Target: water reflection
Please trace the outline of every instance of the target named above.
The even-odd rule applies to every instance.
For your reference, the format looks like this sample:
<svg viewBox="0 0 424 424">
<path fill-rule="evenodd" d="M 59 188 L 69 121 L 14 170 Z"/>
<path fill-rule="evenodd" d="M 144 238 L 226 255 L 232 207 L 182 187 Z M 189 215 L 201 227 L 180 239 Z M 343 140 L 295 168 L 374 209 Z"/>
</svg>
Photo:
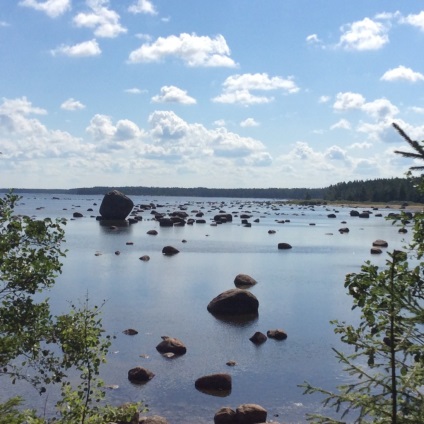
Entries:
<svg viewBox="0 0 424 424">
<path fill-rule="evenodd" d="M 247 328 L 253 325 L 257 321 L 259 316 L 258 313 L 247 314 L 235 315 L 221 314 L 217 314 L 211 313 L 217 321 L 236 327 Z"/>
</svg>

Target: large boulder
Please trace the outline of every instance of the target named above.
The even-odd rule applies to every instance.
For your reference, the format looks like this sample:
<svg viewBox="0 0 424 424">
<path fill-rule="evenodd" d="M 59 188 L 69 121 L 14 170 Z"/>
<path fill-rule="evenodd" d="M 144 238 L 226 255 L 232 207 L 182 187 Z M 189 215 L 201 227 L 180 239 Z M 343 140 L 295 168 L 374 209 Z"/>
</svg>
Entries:
<svg viewBox="0 0 424 424">
<path fill-rule="evenodd" d="M 230 315 L 253 314 L 257 314 L 259 305 L 259 302 L 253 294 L 245 290 L 236 288 L 225 291 L 210 301 L 207 307 L 208 311 L 214 314 Z"/>
<path fill-rule="evenodd" d="M 204 376 L 199 378 L 195 382 L 195 386 L 198 390 L 212 394 L 219 394 L 216 392 L 227 392 L 231 391 L 232 385 L 232 380 L 231 375 L 224 373 L 213 374 Z"/>
<path fill-rule="evenodd" d="M 122 193 L 116 190 L 113 190 L 105 195 L 102 201 L 99 212 L 103 220 L 125 220 L 132 210 L 134 206 L 134 202 Z"/>
<path fill-rule="evenodd" d="M 236 412 L 232 409 L 229 407 L 222 407 L 215 413 L 214 418 L 214 424 L 235 424 L 236 422 Z"/>
<path fill-rule="evenodd" d="M 167 353 L 172 353 L 176 355 L 181 355 L 185 354 L 187 350 L 186 347 L 179 339 L 166 336 L 162 336 L 162 342 L 161 342 L 156 346 L 156 350 L 162 354 Z"/>
<path fill-rule="evenodd" d="M 248 424 L 265 423 L 267 418 L 267 412 L 264 408 L 259 405 L 255 404 L 243 404 L 236 408 L 236 422 L 240 424 Z"/>
</svg>

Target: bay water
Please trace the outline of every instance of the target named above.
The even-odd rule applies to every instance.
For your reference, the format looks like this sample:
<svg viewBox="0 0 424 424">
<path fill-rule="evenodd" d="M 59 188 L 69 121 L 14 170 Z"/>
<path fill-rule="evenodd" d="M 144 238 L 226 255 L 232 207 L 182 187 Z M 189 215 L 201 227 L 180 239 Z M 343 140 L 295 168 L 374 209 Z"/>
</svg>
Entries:
<svg viewBox="0 0 424 424">
<path fill-rule="evenodd" d="M 346 274 L 359 271 L 366 259 L 384 268 L 388 250 L 403 248 L 411 233 L 400 234 L 397 227 L 385 219 L 392 209 L 373 210 L 368 219 L 349 216 L 353 207 L 322 205 L 311 207 L 280 203 L 274 200 L 158 197 L 131 196 L 135 204 L 153 204 L 158 212 L 169 213 L 183 209 L 192 219 L 200 211 L 207 223 L 161 228 L 149 209 L 139 214 L 143 219 L 136 224 L 113 227 L 95 220 L 103 196 L 24 194 L 15 212 L 37 217 L 67 218 L 64 266 L 56 284 L 48 294 L 55 314 L 66 312 L 71 302 L 83 301 L 88 293 L 91 305 L 105 304 L 102 309 L 103 324 L 107 333 L 116 336 L 101 375 L 107 385 L 115 387 L 107 393 L 108 403 L 115 404 L 142 401 L 149 409 L 148 415 L 156 414 L 166 417 L 170 423 L 212 423 L 215 412 L 223 406 L 235 407 L 245 403 L 256 403 L 267 409 L 269 422 L 304 423 L 306 413 L 323 411 L 320 396 L 304 395 L 299 385 L 305 381 L 330 390 L 349 379 L 336 359 L 332 348 L 346 350 L 328 321 L 337 319 L 356 324 L 358 317 L 344 286 Z M 251 275 L 258 283 L 249 290 L 260 300 L 258 318 L 245 322 L 217 319 L 207 311 L 207 304 L 219 294 L 234 287 L 234 278 L 241 273 Z M 201 376 L 221 372 L 232 375 L 232 392 L 225 397 L 213 396 L 197 391 L 193 383 Z M 18 389 L 28 400 L 28 405 L 54 416 L 54 404 L 59 387 L 51 387 L 43 397 L 19 383 Z M 185 355 L 170 360 L 162 356 L 154 349 L 164 335 L 179 338 L 188 347 Z M 248 339 L 257 331 L 265 332 L 278 328 L 287 332 L 288 338 L 283 341 L 269 340 L 257 347 Z M 145 385 L 136 385 L 127 380 L 128 371 L 137 366 L 145 367 L 156 375 Z M 380 255 L 371 255 L 370 249 L 375 239 L 387 240 L 390 246 Z M 221 212 L 232 213 L 234 221 L 212 226 L 213 216 Z M 171 245 L 181 251 L 173 256 L 162 255 L 162 247 Z M 2 397 L 13 393 L 7 380 L 2 380 Z M 248 214 L 251 227 L 244 227 L 240 214 Z M 127 328 L 137 329 L 138 335 L 129 336 L 122 333 Z M 290 243 L 292 250 L 278 250 L 278 243 Z M 82 212 L 83 218 L 73 218 L 73 212 Z M 158 230 L 157 236 L 147 235 L 148 230 Z M 150 261 L 139 260 L 142 255 L 149 255 Z M 349 227 L 349 233 L 338 232 L 343 227 Z M 229 361 L 235 361 L 236 366 L 225 365 Z M 332 212 L 337 218 L 328 218 Z"/>
</svg>

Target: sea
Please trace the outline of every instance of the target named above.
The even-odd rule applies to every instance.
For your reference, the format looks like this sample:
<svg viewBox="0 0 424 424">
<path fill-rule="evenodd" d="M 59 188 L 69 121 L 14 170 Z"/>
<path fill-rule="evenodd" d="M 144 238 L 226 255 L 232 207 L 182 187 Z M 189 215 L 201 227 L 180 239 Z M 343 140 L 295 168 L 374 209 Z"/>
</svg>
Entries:
<svg viewBox="0 0 424 424">
<path fill-rule="evenodd" d="M 303 206 L 274 199 L 196 198 L 131 196 L 135 205 L 150 205 L 136 214 L 143 218 L 134 224 L 113 225 L 95 219 L 104 196 L 34 194 L 23 194 L 15 212 L 38 218 L 66 218 L 66 256 L 63 260 L 63 271 L 48 294 L 54 315 L 69 311 L 70 304 L 81 302 L 88 296 L 90 305 L 102 305 L 102 322 L 106 333 L 115 337 L 100 375 L 107 386 L 107 402 L 114 405 L 130 402 L 141 402 L 149 410 L 144 414 L 164 416 L 170 424 L 213 423 L 214 414 L 223 406 L 234 408 L 247 403 L 259 404 L 267 410 L 269 423 L 306 423 L 307 413 L 336 414 L 322 407 L 322 395 L 304 395 L 300 385 L 307 381 L 315 386 L 331 390 L 351 379 L 337 360 L 333 348 L 349 353 L 348 347 L 341 342 L 330 321 L 338 320 L 357 325 L 359 317 L 344 287 L 346 274 L 359 272 L 366 260 L 384 268 L 390 251 L 403 248 L 408 243 L 411 232 L 404 234 L 385 217 L 400 210 L 388 206 L 357 208 L 347 205 L 325 205 Z M 238 274 L 248 274 L 258 282 L 250 290 L 259 301 L 259 316 L 249 320 L 219 319 L 208 312 L 207 304 L 219 294 L 235 287 L 234 280 Z M 13 386 L 3 377 L 0 392 L 2 399 L 12 394 L 22 394 L 27 400 L 26 406 L 34 408 L 47 416 L 54 416 L 59 387 L 53 386 L 42 396 L 22 382 Z M 232 390 L 220 396 L 200 392 L 195 387 L 196 378 L 215 373 L 229 373 L 232 378 Z M 185 211 L 189 218 L 200 219 L 195 216 L 201 212 L 206 223 L 161 228 L 152 211 L 169 214 L 175 211 Z M 174 358 L 165 358 L 156 349 L 163 336 L 177 337 L 187 348 L 187 354 Z M 282 329 L 289 335 L 285 341 L 269 339 L 261 345 L 255 345 L 249 339 L 257 330 L 265 334 L 273 329 Z M 155 373 L 154 379 L 141 386 L 128 381 L 128 371 L 138 365 Z M 378 239 L 386 240 L 389 246 L 379 255 L 371 254 L 372 243 Z M 232 214 L 232 221 L 214 226 L 214 216 L 220 213 Z M 173 246 L 180 252 L 170 257 L 161 253 L 164 246 Z M 351 217 L 351 210 L 370 211 L 369 218 Z M 130 337 L 122 332 L 130 327 L 139 333 Z M 278 249 L 278 243 L 289 243 L 293 248 L 286 250 Z M 150 230 L 157 230 L 157 235 L 146 234 Z M 73 218 L 75 212 L 81 213 L 83 217 Z M 148 254 L 150 261 L 139 260 Z M 247 227 L 241 215 L 247 215 Z M 340 228 L 348 228 L 349 232 L 340 232 Z"/>
</svg>

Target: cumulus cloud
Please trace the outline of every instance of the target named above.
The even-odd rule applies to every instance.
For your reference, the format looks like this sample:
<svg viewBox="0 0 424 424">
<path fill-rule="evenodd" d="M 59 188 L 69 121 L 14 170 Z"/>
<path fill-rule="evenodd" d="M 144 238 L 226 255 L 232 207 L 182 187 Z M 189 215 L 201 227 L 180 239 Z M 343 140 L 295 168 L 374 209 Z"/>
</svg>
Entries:
<svg viewBox="0 0 424 424">
<path fill-rule="evenodd" d="M 131 52 L 128 61 L 130 63 L 140 63 L 159 62 L 168 57 L 176 57 L 182 60 L 187 66 L 194 67 L 235 67 L 236 63 L 230 57 L 230 50 L 223 35 L 218 35 L 213 38 L 206 36 L 198 36 L 194 34 L 183 33 L 178 36 L 173 35 L 166 37 L 160 37 L 151 43 L 147 42 L 141 45 L 141 47 Z"/>
<path fill-rule="evenodd" d="M 163 86 L 160 90 L 161 94 L 152 97 L 152 102 L 157 103 L 177 103 L 189 105 L 192 104 L 196 104 L 196 100 L 188 95 L 186 91 L 174 86 Z"/>
<path fill-rule="evenodd" d="M 389 99 L 382 98 L 369 102 L 359 93 L 346 92 L 344 93 L 339 92 L 336 96 L 336 100 L 332 108 L 337 112 L 342 112 L 352 110 L 362 111 L 374 119 L 380 121 L 387 121 L 392 119 L 399 113 L 399 109 L 388 100 Z"/>
<path fill-rule="evenodd" d="M 248 118 L 240 122 L 240 126 L 243 127 L 256 127 L 260 125 L 254 118 Z"/>
<path fill-rule="evenodd" d="M 109 4 L 109 0 L 87 0 L 87 4 L 91 10 L 89 13 L 78 13 L 73 19 L 74 24 L 78 27 L 83 27 L 93 29 L 96 36 L 106 38 L 114 38 L 127 31 L 127 29 L 120 24 L 120 17 L 118 13 L 108 8 Z"/>
<path fill-rule="evenodd" d="M 72 98 L 69 98 L 61 104 L 60 108 L 66 110 L 71 111 L 80 110 L 85 108 L 85 105 L 79 101 L 76 100 Z"/>
<path fill-rule="evenodd" d="M 333 124 L 330 128 L 331 130 L 338 129 L 344 129 L 349 130 L 351 129 L 351 125 L 349 121 L 345 119 L 340 119 L 337 123 Z"/>
<path fill-rule="evenodd" d="M 269 96 L 253 94 L 255 92 L 266 92 L 279 90 L 286 94 L 298 93 L 299 89 L 292 77 L 284 78 L 279 76 L 269 77 L 267 73 L 260 73 L 252 74 L 248 73 L 246 74 L 239 74 L 228 77 L 223 84 L 223 93 L 212 99 L 213 102 L 222 103 L 249 105 L 255 104 L 268 103 L 272 102 L 274 98 Z"/>
<path fill-rule="evenodd" d="M 51 18 L 55 18 L 60 16 L 66 12 L 71 9 L 71 0 L 47 0 L 43 1 L 31 0 L 23 0 L 19 2 L 20 6 L 31 8 L 35 10 L 43 12 Z"/>
<path fill-rule="evenodd" d="M 35 106 L 24 97 L 15 99 L 7 99 L 3 98 L 3 102 L 0 106 L 0 138 L 2 146 L 3 157 L 12 161 L 63 157 L 65 158 L 75 155 L 84 154 L 89 151 L 89 146 L 81 145 L 81 139 L 72 136 L 67 132 L 55 130 L 50 130 L 37 119 L 34 115 L 40 116 L 48 114 L 46 110 Z"/>
<path fill-rule="evenodd" d="M 375 21 L 369 18 L 364 18 L 363 20 L 354 22 L 341 27 L 342 34 L 337 46 L 347 50 L 356 50 L 360 51 L 371 50 L 377 50 L 381 48 L 389 42 L 388 29 L 385 25 L 380 22 Z"/>
<path fill-rule="evenodd" d="M 415 14 L 411 14 L 401 19 L 401 23 L 408 24 L 417 28 L 421 30 L 422 31 L 424 31 L 424 11 L 419 12 L 421 13 Z"/>
<path fill-rule="evenodd" d="M 339 92 L 336 96 L 335 104 L 334 102 L 333 106 L 334 110 L 339 111 L 345 111 L 351 109 L 359 109 L 363 106 L 365 102 L 365 98 L 361 94 L 357 93 L 349 92 Z"/>
<path fill-rule="evenodd" d="M 382 81 L 390 81 L 388 82 L 397 81 L 408 81 L 413 83 L 424 80 L 424 75 L 418 72 L 416 72 L 411 69 L 401 65 L 395 68 L 389 70 L 385 72 L 381 78 Z"/>
<path fill-rule="evenodd" d="M 137 0 L 136 3 L 132 4 L 128 9 L 129 12 L 135 14 L 140 14 L 138 13 L 145 14 L 155 15 L 158 13 L 157 12 L 154 5 L 153 4 L 150 0 Z"/>
<path fill-rule="evenodd" d="M 55 49 L 50 51 L 53 56 L 59 55 L 63 55 L 71 57 L 83 57 L 98 56 L 101 54 L 101 50 L 96 40 L 92 38 L 92 40 L 87 41 L 77 44 L 71 46 L 67 45 L 62 45 Z"/>
</svg>

